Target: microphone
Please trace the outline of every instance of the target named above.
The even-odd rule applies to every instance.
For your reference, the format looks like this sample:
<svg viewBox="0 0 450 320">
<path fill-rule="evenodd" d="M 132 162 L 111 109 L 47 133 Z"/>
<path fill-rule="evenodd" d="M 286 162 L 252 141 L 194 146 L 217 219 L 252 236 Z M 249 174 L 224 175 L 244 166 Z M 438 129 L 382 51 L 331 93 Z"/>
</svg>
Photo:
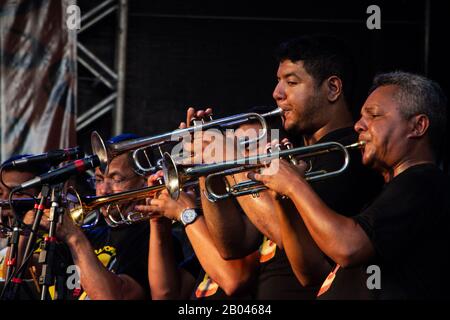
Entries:
<svg viewBox="0 0 450 320">
<path fill-rule="evenodd" d="M 15 210 L 29 210 L 33 208 L 37 200 L 33 198 L 13 198 L 11 202 L 8 200 L 0 200 L 0 209 L 11 209 L 12 206 Z"/>
<path fill-rule="evenodd" d="M 30 156 L 11 161 L 5 164 L 3 168 L 14 168 L 28 166 L 38 163 L 47 163 L 51 166 L 56 165 L 62 162 L 66 161 L 75 160 L 84 157 L 84 153 L 79 146 L 75 147 L 66 149 L 52 150 L 48 152 L 37 155 Z"/>
<path fill-rule="evenodd" d="M 14 188 L 11 192 L 16 192 L 21 191 L 25 189 L 31 188 L 45 184 L 54 184 L 62 182 L 66 180 L 71 176 L 76 174 L 81 173 L 94 168 L 100 165 L 100 162 L 98 156 L 94 155 L 87 158 L 76 160 L 64 166 L 49 172 L 43 174 L 21 184 Z"/>
</svg>

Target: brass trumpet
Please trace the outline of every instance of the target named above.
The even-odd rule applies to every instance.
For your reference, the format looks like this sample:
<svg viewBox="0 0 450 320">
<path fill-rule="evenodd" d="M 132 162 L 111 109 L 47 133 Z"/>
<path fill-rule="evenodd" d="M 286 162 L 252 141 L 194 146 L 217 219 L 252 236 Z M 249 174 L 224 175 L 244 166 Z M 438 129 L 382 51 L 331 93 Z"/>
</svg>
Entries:
<svg viewBox="0 0 450 320">
<path fill-rule="evenodd" d="M 98 215 L 99 208 L 106 206 L 107 213 L 105 219 L 111 227 L 133 224 L 150 218 L 150 214 L 138 212 L 124 212 L 119 206 L 127 203 L 153 197 L 158 193 L 167 188 L 172 198 L 177 199 L 182 188 L 198 184 L 198 177 L 206 176 L 206 195 L 211 202 L 226 198 L 254 194 L 267 188 L 259 182 L 249 180 L 231 186 L 226 182 L 227 192 L 223 194 L 218 194 L 213 191 L 211 185 L 211 178 L 219 176 L 224 177 L 228 175 L 260 168 L 276 158 L 288 158 L 294 162 L 298 160 L 334 152 L 339 152 L 343 153 L 344 163 L 340 168 L 330 172 L 320 171 L 309 171 L 306 176 L 307 181 L 315 181 L 329 178 L 340 174 L 347 169 L 350 159 L 348 150 L 363 147 L 364 141 L 345 146 L 336 142 L 327 142 L 304 147 L 292 148 L 271 153 L 242 158 L 226 162 L 212 164 L 190 165 L 177 164 L 168 153 L 163 154 L 162 165 L 165 184 L 161 180 L 159 185 L 102 196 L 81 197 L 73 190 L 70 194 L 76 196 L 76 200 L 68 201 L 73 205 L 69 211 L 73 221 L 84 221 L 96 211 Z"/>
<path fill-rule="evenodd" d="M 96 225 L 99 219 L 99 213 L 93 211 L 88 214 L 85 214 L 79 211 L 77 204 L 79 202 L 89 198 L 90 197 L 80 197 L 78 193 L 72 188 L 69 188 L 69 190 L 65 196 L 63 197 L 62 206 L 68 208 L 68 212 L 75 224 L 83 228 L 89 228 Z M 11 202 L 7 200 L 0 200 L 0 209 L 11 209 L 12 207 L 16 210 L 26 211 L 31 210 L 35 207 L 35 204 L 40 202 L 40 198 L 14 198 Z M 49 204 L 47 202 L 47 207 Z"/>
<path fill-rule="evenodd" d="M 226 181 L 227 192 L 223 194 L 217 194 L 212 189 L 211 182 L 211 178 L 219 176 L 225 176 L 241 172 L 257 169 L 267 165 L 272 160 L 279 158 L 288 158 L 294 161 L 317 156 L 332 152 L 342 152 L 345 161 L 341 167 L 333 171 L 328 172 L 322 171 L 311 171 L 307 173 L 306 179 L 310 181 L 315 181 L 330 178 L 340 174 L 347 169 L 350 159 L 348 149 L 360 148 L 365 144 L 362 141 L 345 146 L 336 142 L 328 142 L 307 146 L 282 150 L 272 153 L 241 158 L 235 160 L 211 164 L 203 164 L 191 166 L 184 166 L 176 163 L 168 153 L 164 154 L 162 164 L 166 186 L 172 198 L 177 199 L 181 189 L 186 183 L 202 176 L 206 176 L 205 184 L 207 197 L 211 201 L 215 201 L 233 196 L 238 196 L 254 194 L 267 188 L 259 182 L 249 180 L 230 186 Z"/>
<path fill-rule="evenodd" d="M 137 154 L 140 150 L 150 147 L 155 147 L 170 141 L 179 141 L 187 135 L 192 135 L 195 131 L 206 130 L 212 128 L 226 128 L 235 127 L 251 120 L 258 120 L 261 124 L 261 134 L 257 137 L 251 140 L 245 141 L 245 143 L 250 144 L 263 139 L 266 135 L 268 130 L 265 118 L 273 116 L 281 116 L 282 111 L 279 107 L 274 110 L 265 114 L 251 113 L 247 113 L 230 116 L 223 118 L 210 121 L 194 126 L 144 138 L 140 138 L 111 144 L 106 144 L 95 130 L 91 135 L 91 143 L 93 154 L 97 155 L 101 163 L 100 168 L 103 173 L 108 171 L 108 167 L 111 159 L 123 153 L 133 151 L 133 158 L 138 169 L 144 173 L 150 173 L 159 168 L 151 166 L 146 167 L 141 164 L 138 159 Z"/>
<path fill-rule="evenodd" d="M 161 183 L 160 185 L 157 185 L 134 190 L 121 192 L 102 196 L 94 196 L 80 197 L 74 189 L 73 194 L 77 197 L 76 201 L 71 202 L 75 205 L 69 210 L 71 216 L 74 221 L 83 221 L 96 212 L 100 216 L 99 209 L 106 206 L 106 213 L 105 220 L 109 226 L 114 227 L 138 222 L 149 219 L 150 216 L 140 212 L 122 212 L 120 206 L 128 202 L 136 201 L 155 196 L 156 194 L 165 189 L 165 185 Z"/>
</svg>

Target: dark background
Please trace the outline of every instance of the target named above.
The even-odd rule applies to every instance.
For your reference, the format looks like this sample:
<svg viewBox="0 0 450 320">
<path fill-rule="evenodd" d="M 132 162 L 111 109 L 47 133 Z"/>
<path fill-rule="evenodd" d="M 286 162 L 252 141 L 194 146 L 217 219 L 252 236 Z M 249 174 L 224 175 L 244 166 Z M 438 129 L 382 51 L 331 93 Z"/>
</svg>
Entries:
<svg viewBox="0 0 450 320">
<path fill-rule="evenodd" d="M 212 106 L 216 117 L 238 113 L 256 105 L 275 105 L 271 95 L 276 82 L 277 64 L 273 57 L 274 50 L 280 42 L 302 34 L 323 33 L 335 35 L 345 40 L 352 49 L 357 69 L 357 78 L 355 94 L 352 101 L 353 113 L 357 118 L 373 76 L 380 71 L 403 70 L 425 74 L 440 83 L 448 95 L 450 82 L 447 78 L 448 62 L 448 49 L 443 48 L 446 41 L 448 11 L 443 1 L 273 1 L 269 3 L 258 1 L 163 1 L 129 0 L 129 10 L 126 84 L 126 101 L 124 131 L 146 136 L 174 129 L 185 117 L 187 106 L 205 107 Z M 114 48 L 117 20 L 114 14 L 103 22 L 81 34 L 78 38 L 101 58 L 113 65 L 115 55 Z M 97 101 L 109 91 L 93 78 L 80 65 L 78 89 L 79 95 L 78 105 L 80 113 Z M 89 135 L 92 130 L 98 130 L 105 138 L 111 135 L 112 117 L 110 113 L 78 133 L 79 143 L 89 149 Z M 367 7 L 376 3 L 381 9 L 381 30 L 370 30 L 366 27 Z M 426 62 L 425 34 L 427 5 L 430 10 L 430 23 L 429 54 Z M 87 12 L 97 1 L 85 0 L 77 2 L 83 12 Z"/>
</svg>

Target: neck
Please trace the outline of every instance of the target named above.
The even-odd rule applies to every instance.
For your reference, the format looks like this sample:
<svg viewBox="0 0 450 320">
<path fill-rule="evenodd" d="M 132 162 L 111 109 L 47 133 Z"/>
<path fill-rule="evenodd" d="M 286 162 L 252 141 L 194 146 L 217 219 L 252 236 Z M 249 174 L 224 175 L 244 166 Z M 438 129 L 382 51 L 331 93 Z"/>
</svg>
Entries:
<svg viewBox="0 0 450 320">
<path fill-rule="evenodd" d="M 396 164 L 392 168 L 387 168 L 381 172 L 386 183 L 390 181 L 397 176 L 409 168 L 417 165 L 430 163 L 431 164 L 436 163 L 433 157 L 429 152 L 428 154 L 424 153 L 425 157 L 423 154 L 419 157 L 414 156 L 414 155 L 407 158 L 403 159 Z"/>
<path fill-rule="evenodd" d="M 303 134 L 305 145 L 311 145 L 317 143 L 320 139 L 326 135 L 331 132 L 339 129 L 353 126 L 353 122 L 352 117 L 345 103 L 339 103 L 330 109 L 328 114 L 333 116 L 327 119 L 325 124 L 323 125 L 317 130 L 311 134 Z"/>
</svg>

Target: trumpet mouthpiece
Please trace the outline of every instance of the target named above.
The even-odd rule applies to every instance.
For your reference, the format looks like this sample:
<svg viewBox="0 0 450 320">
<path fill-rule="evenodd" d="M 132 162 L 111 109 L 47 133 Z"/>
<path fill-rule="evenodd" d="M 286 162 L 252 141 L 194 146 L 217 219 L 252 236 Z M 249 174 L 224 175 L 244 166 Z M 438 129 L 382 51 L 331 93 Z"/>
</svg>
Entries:
<svg viewBox="0 0 450 320">
<path fill-rule="evenodd" d="M 364 147 L 364 146 L 366 143 L 366 142 L 362 140 L 360 141 L 359 141 L 355 143 L 351 144 L 345 147 L 348 149 L 358 149 Z"/>
</svg>

